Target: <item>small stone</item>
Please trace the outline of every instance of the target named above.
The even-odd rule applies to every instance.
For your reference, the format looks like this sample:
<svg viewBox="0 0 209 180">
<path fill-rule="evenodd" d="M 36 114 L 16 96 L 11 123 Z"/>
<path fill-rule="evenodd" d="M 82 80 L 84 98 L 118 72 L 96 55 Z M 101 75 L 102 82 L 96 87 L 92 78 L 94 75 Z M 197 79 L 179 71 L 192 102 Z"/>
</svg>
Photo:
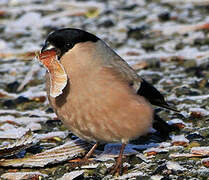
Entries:
<svg viewBox="0 0 209 180">
<path fill-rule="evenodd" d="M 45 102 L 46 100 L 46 96 L 38 96 L 40 97 L 36 97 L 32 98 L 33 101 L 40 102 Z"/>
<path fill-rule="evenodd" d="M 145 32 L 147 28 L 146 26 L 140 26 L 142 27 L 130 28 L 127 33 L 128 37 L 129 38 L 138 39 L 142 39 L 146 37 L 146 32 Z"/>
<path fill-rule="evenodd" d="M 148 67 L 148 63 L 146 61 L 142 61 L 138 63 L 133 65 L 132 68 L 136 70 L 145 69 Z"/>
<path fill-rule="evenodd" d="M 201 88 L 203 88 L 208 84 L 208 80 L 206 79 L 202 79 L 202 80 L 198 82 L 198 86 Z"/>
<path fill-rule="evenodd" d="M 206 158 L 202 159 L 201 163 L 206 167 L 209 168 L 209 158 Z"/>
<path fill-rule="evenodd" d="M 189 142 L 190 141 L 183 136 L 185 135 L 175 135 L 177 136 L 173 136 L 172 139 L 172 145 L 177 146 L 185 146 L 183 147 L 188 146 Z"/>
<path fill-rule="evenodd" d="M 194 45 L 200 45 L 200 46 L 204 45 L 208 45 L 209 43 L 209 38 L 203 37 L 205 38 L 198 38 L 194 40 Z"/>
<path fill-rule="evenodd" d="M 191 148 L 191 153 L 200 155 L 204 156 L 208 156 L 209 154 L 209 147 L 205 147 L 201 146 L 203 147 L 195 147 Z"/>
<path fill-rule="evenodd" d="M 163 21 L 167 21 L 170 20 L 170 13 L 168 12 L 162 12 L 164 13 L 160 13 L 158 16 L 159 20 Z"/>
<path fill-rule="evenodd" d="M 151 180 L 162 180 L 163 178 L 163 176 L 157 175 L 153 176 L 151 176 Z"/>
<path fill-rule="evenodd" d="M 192 60 L 194 59 L 190 60 L 185 60 L 183 64 L 183 66 L 187 69 L 193 68 L 198 66 L 197 65 L 196 60 Z"/>
<path fill-rule="evenodd" d="M 28 102 L 31 101 L 27 98 L 22 96 L 19 96 L 16 100 L 15 98 L 15 103 L 19 104 Z"/>
<path fill-rule="evenodd" d="M 119 10 L 130 11 L 135 9 L 138 5 L 136 4 L 132 4 L 124 6 L 118 8 Z"/>
<path fill-rule="evenodd" d="M 11 93 L 16 93 L 17 91 L 17 89 L 19 86 L 20 85 L 18 81 L 14 81 L 14 82 L 7 84 L 6 90 Z"/>
<path fill-rule="evenodd" d="M 189 134 L 188 136 L 185 137 L 190 140 L 203 139 L 204 137 L 199 134 L 195 133 L 191 133 L 193 134 Z"/>
<path fill-rule="evenodd" d="M 61 178 L 57 179 L 59 180 L 63 180 L 76 179 L 84 173 L 84 171 L 82 170 L 78 171 L 73 171 L 69 173 L 64 174 Z"/>
<path fill-rule="evenodd" d="M 199 147 L 201 145 L 197 142 L 196 141 L 189 143 L 189 145 L 187 147 L 187 149 L 190 149 L 194 147 Z"/>
<path fill-rule="evenodd" d="M 182 171 L 185 169 L 176 162 L 170 161 L 169 160 L 166 164 L 167 168 L 171 170 L 178 171 Z"/>
<path fill-rule="evenodd" d="M 53 109 L 50 107 L 46 110 L 46 113 L 54 113 Z"/>
<path fill-rule="evenodd" d="M 190 114 L 191 117 L 195 118 L 199 118 L 203 117 L 202 113 L 197 111 L 192 111 Z"/>
<path fill-rule="evenodd" d="M 183 129 L 186 125 L 182 123 L 177 123 L 172 125 L 175 126 L 180 129 Z"/>
<path fill-rule="evenodd" d="M 108 28 L 114 26 L 114 22 L 110 19 L 107 19 L 105 20 L 98 25 L 99 27 L 103 27 Z"/>
<path fill-rule="evenodd" d="M 155 48 L 155 44 L 152 42 L 145 42 L 141 44 L 142 48 L 148 51 L 154 50 Z"/>
<path fill-rule="evenodd" d="M 135 51 L 129 51 L 125 54 L 128 56 L 139 56 L 141 54 Z"/>
<path fill-rule="evenodd" d="M 149 151 L 151 152 L 147 152 L 146 155 L 148 156 L 152 156 L 157 154 L 157 152 L 155 151 Z"/>
<path fill-rule="evenodd" d="M 200 95 L 200 92 L 198 90 L 191 88 L 187 86 L 179 86 L 181 87 L 176 87 L 175 90 L 176 92 L 175 93 L 177 97 L 184 95 L 194 96 L 199 95 Z"/>
<path fill-rule="evenodd" d="M 3 102 L 3 106 L 8 108 L 11 109 L 16 107 L 15 102 L 12 100 L 7 100 Z"/>
<path fill-rule="evenodd" d="M 154 170 L 153 175 L 158 174 L 162 174 L 166 169 L 167 171 L 167 168 L 165 164 L 159 166 Z"/>
<path fill-rule="evenodd" d="M 199 168 L 197 171 L 198 175 L 201 176 L 201 179 L 208 179 L 209 173 L 209 169 L 204 167 L 203 168 Z"/>
<path fill-rule="evenodd" d="M 180 50 L 184 48 L 185 47 L 185 43 L 184 45 L 181 41 L 180 43 L 176 44 L 175 48 L 176 50 Z"/>
</svg>

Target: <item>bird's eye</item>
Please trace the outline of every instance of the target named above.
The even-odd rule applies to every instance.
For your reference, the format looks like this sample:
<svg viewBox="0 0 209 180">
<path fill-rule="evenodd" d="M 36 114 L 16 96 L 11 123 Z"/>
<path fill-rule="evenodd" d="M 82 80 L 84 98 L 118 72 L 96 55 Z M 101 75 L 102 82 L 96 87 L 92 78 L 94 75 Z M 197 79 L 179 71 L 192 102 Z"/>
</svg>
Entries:
<svg viewBox="0 0 209 180">
<path fill-rule="evenodd" d="M 66 46 L 69 50 L 70 49 L 73 47 L 71 43 L 67 43 Z"/>
</svg>

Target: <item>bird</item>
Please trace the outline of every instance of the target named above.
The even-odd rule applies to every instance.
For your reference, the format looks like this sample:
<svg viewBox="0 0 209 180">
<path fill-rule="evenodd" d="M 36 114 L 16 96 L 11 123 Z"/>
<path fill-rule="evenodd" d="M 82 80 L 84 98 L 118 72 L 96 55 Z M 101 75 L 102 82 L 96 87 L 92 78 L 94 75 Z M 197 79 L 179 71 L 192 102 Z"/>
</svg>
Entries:
<svg viewBox="0 0 209 180">
<path fill-rule="evenodd" d="M 125 147 L 128 142 L 148 133 L 154 122 L 156 127 L 159 129 L 161 128 L 157 125 L 159 117 L 155 118 L 153 105 L 165 108 L 171 110 L 178 111 L 168 105 L 163 96 L 158 90 L 144 79 L 138 75 L 136 71 L 100 38 L 93 34 L 81 29 L 71 28 L 62 28 L 49 33 L 40 52 L 39 58 L 48 70 L 46 73 L 46 89 L 49 102 L 57 116 L 71 132 L 80 138 L 94 144 L 90 151 L 85 155 L 84 159 L 88 159 L 100 143 L 111 143 L 118 142 L 122 144 L 119 155 L 114 166 L 111 168 L 111 173 L 122 173 L 123 155 Z M 53 62 L 50 64 L 47 60 L 51 58 Z"/>
</svg>

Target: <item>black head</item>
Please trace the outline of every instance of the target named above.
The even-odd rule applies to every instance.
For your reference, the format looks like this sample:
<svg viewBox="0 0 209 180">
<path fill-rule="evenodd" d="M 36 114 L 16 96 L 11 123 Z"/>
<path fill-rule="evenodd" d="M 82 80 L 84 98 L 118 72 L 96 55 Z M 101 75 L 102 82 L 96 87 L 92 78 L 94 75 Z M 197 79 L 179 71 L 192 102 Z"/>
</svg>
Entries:
<svg viewBox="0 0 209 180">
<path fill-rule="evenodd" d="M 49 34 L 41 51 L 42 52 L 46 50 L 53 49 L 54 47 L 57 51 L 59 58 L 66 52 L 75 46 L 77 43 L 90 41 L 95 42 L 98 40 L 99 40 L 99 38 L 92 34 L 82 30 L 78 29 L 68 28 L 63 28 L 65 29 L 60 29 L 53 32 Z"/>
</svg>

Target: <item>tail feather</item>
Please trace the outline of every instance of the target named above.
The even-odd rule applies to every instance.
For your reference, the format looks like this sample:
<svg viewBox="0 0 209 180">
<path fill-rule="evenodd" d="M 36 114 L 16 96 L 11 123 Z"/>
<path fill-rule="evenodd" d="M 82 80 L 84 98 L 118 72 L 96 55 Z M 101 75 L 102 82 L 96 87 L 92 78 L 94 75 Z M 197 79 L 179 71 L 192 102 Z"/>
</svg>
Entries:
<svg viewBox="0 0 209 180">
<path fill-rule="evenodd" d="M 143 79 L 142 80 L 140 87 L 137 92 L 137 94 L 146 98 L 151 104 L 161 107 L 177 112 L 179 112 L 178 110 L 174 108 L 169 106 L 166 102 L 162 94 L 153 86 L 149 83 Z"/>
<path fill-rule="evenodd" d="M 176 126 L 172 125 L 170 125 L 165 121 L 161 118 L 155 113 L 154 115 L 153 128 L 156 129 L 160 136 L 161 137 L 164 139 L 168 139 L 169 137 L 169 133 L 174 132 L 172 131 L 177 131 L 181 130 Z"/>
</svg>

